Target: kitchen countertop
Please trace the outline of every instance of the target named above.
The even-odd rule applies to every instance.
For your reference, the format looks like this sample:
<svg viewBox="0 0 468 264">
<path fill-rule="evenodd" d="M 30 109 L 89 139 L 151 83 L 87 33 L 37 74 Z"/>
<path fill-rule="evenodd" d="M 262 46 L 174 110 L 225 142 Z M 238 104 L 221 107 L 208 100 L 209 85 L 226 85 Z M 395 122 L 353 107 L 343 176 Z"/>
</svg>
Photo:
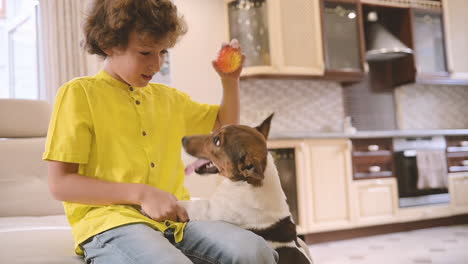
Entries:
<svg viewBox="0 0 468 264">
<path fill-rule="evenodd" d="M 371 138 L 394 137 L 413 137 L 436 136 L 447 136 L 468 135 L 468 129 L 445 129 L 441 130 L 396 130 L 374 131 L 358 131 L 355 133 L 333 132 L 297 132 L 271 133 L 269 137 L 270 140 L 291 139 L 321 139 L 344 138 Z"/>
</svg>

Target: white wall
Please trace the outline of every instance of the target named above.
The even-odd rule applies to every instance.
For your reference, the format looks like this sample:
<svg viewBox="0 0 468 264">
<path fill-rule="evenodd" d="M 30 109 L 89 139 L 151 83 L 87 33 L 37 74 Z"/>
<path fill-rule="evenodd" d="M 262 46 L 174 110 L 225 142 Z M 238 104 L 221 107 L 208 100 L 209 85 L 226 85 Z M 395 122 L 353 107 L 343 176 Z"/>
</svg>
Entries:
<svg viewBox="0 0 468 264">
<path fill-rule="evenodd" d="M 219 104 L 221 99 L 222 92 L 222 88 L 219 77 L 212 67 L 211 62 L 216 56 L 222 42 L 225 41 L 225 22 L 224 1 L 220 0 L 172 0 L 177 6 L 180 13 L 184 15 L 188 25 L 188 33 L 176 44 L 171 53 L 171 86 L 187 93 L 196 101 L 214 104 Z"/>
</svg>

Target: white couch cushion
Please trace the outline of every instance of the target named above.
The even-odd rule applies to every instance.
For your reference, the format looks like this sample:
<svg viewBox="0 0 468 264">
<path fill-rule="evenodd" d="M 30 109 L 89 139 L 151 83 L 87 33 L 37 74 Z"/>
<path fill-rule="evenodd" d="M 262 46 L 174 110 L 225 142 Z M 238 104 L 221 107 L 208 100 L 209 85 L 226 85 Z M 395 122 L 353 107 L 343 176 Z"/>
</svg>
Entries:
<svg viewBox="0 0 468 264">
<path fill-rule="evenodd" d="M 45 138 L 17 138 L 13 139 L 0 139 L 0 216 L 27 216 L 56 215 L 64 213 L 62 204 L 52 198 L 49 192 L 47 182 L 47 163 L 41 159 L 44 150 Z"/>
<path fill-rule="evenodd" d="M 8 124 L 6 125 L 0 125 L 0 138 L 31 137 L 46 137 L 51 112 L 51 107 L 46 101 L 17 99 L 0 99 L 0 120 L 2 120 L 2 124 Z"/>
<path fill-rule="evenodd" d="M 81 257 L 75 255 L 74 250 L 74 244 L 70 228 L 64 215 L 56 216 L 30 217 L 0 217 L 0 263 L 17 264 L 83 264 L 84 262 Z"/>
</svg>

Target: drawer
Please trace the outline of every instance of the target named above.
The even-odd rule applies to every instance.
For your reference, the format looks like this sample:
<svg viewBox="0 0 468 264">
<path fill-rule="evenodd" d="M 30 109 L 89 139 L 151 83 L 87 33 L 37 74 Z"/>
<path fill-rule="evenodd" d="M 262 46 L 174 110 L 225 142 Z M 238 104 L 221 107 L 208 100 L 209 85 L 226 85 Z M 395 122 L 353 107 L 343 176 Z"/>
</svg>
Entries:
<svg viewBox="0 0 468 264">
<path fill-rule="evenodd" d="M 393 156 L 354 156 L 353 161 L 354 179 L 364 179 L 386 177 L 393 177 Z"/>
<path fill-rule="evenodd" d="M 352 139 L 353 152 L 353 156 L 392 156 L 392 138 L 376 138 L 374 139 Z"/>
<path fill-rule="evenodd" d="M 468 152 L 460 152 L 458 153 L 448 153 L 447 155 L 447 159 L 448 171 L 451 172 L 463 172 L 468 171 Z"/>
<path fill-rule="evenodd" d="M 447 147 L 447 152 L 461 152 L 465 151 L 468 152 L 468 136 L 448 136 L 446 137 Z"/>
</svg>

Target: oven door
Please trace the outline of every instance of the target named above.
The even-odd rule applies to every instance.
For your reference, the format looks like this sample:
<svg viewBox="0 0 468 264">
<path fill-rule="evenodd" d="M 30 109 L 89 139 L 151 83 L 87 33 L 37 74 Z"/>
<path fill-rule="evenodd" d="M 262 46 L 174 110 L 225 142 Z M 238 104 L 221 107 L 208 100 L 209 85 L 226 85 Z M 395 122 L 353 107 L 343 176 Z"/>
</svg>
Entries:
<svg viewBox="0 0 468 264">
<path fill-rule="evenodd" d="M 405 207 L 429 204 L 447 203 L 450 199 L 446 188 L 422 189 L 417 189 L 418 177 L 419 179 L 416 158 L 416 150 L 405 150 L 403 151 L 399 151 L 394 153 L 396 175 L 398 184 L 398 190 L 400 201 L 400 207 Z"/>
</svg>

